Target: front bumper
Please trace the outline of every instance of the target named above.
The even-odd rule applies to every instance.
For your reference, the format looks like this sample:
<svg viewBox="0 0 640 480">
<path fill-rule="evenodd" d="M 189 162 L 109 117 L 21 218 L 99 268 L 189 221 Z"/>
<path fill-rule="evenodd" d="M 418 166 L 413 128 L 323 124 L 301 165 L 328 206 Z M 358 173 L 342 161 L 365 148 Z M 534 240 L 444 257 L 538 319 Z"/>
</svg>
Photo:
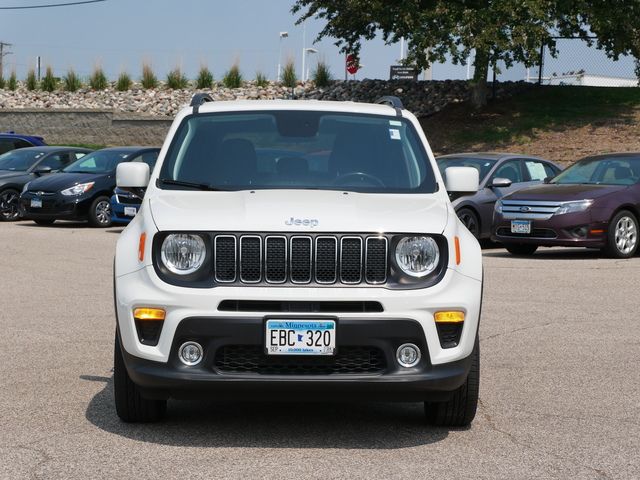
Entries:
<svg viewBox="0 0 640 480">
<path fill-rule="evenodd" d="M 600 248 L 606 246 L 607 238 L 607 222 L 594 219 L 589 211 L 552 216 L 548 219 L 521 219 L 531 221 L 531 234 L 517 234 L 511 233 L 511 221 L 521 218 L 508 216 L 495 212 L 491 240 L 506 244 L 533 244 L 541 246 L 556 246 Z"/>
<path fill-rule="evenodd" d="M 194 289 L 169 285 L 158 278 L 151 265 L 115 278 L 115 293 L 118 324 L 125 362 L 131 378 L 145 391 L 145 395 L 159 397 L 231 392 L 258 389 L 263 393 L 310 392 L 315 399 L 323 392 L 356 393 L 409 400 L 412 392 L 417 399 L 434 398 L 459 387 L 467 376 L 471 354 L 477 337 L 483 283 L 449 268 L 439 283 L 429 288 L 412 290 L 397 290 L 370 287 L 358 288 L 259 287 L 239 286 Z M 302 317 L 334 317 L 338 322 L 337 339 L 338 354 L 345 348 L 360 346 L 377 347 L 385 358 L 383 369 L 374 373 L 334 373 L 327 375 L 288 375 L 223 371 L 216 366 L 216 356 L 221 348 L 230 345 L 246 345 L 261 348 L 264 344 L 263 322 L 266 317 L 295 319 Z M 225 300 L 262 302 L 278 300 L 284 302 L 380 302 L 383 311 L 363 313 L 340 311 L 317 314 L 267 311 L 249 312 L 223 311 L 219 305 Z M 166 316 L 157 345 L 145 345 L 140 341 L 132 312 L 138 307 L 160 307 L 165 309 Z M 457 346 L 443 349 L 434 319 L 435 311 L 452 309 L 465 311 L 465 321 Z M 205 350 L 203 363 L 194 367 L 186 367 L 177 358 L 177 349 L 186 340 L 199 341 Z M 396 350 L 402 343 L 415 343 L 422 350 L 422 361 L 417 367 L 400 368 L 395 359 Z"/>
<path fill-rule="evenodd" d="M 35 192 L 28 191 L 21 194 L 19 203 L 20 217 L 28 219 L 49 219 L 72 220 L 87 220 L 89 209 L 92 201 L 92 197 L 78 196 L 65 196 L 60 193 L 48 193 L 42 196 L 35 194 Z M 31 200 L 36 198 L 42 199 L 42 207 L 38 208 L 31 207 Z"/>
</svg>

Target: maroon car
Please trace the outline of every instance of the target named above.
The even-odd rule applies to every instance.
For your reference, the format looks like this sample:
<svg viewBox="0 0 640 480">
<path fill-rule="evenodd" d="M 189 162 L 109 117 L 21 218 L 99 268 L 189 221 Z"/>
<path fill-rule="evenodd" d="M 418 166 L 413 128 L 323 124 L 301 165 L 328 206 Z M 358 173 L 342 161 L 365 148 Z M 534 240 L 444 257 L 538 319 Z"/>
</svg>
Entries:
<svg viewBox="0 0 640 480">
<path fill-rule="evenodd" d="M 492 239 L 502 243 L 509 252 L 518 255 L 532 255 L 539 246 L 576 246 L 602 249 L 606 254 L 618 258 L 627 258 L 634 255 L 638 247 L 638 239 L 640 211 L 640 153 L 622 153 L 588 157 L 579 161 L 543 185 L 523 189 L 506 196 L 495 204 Z"/>
</svg>

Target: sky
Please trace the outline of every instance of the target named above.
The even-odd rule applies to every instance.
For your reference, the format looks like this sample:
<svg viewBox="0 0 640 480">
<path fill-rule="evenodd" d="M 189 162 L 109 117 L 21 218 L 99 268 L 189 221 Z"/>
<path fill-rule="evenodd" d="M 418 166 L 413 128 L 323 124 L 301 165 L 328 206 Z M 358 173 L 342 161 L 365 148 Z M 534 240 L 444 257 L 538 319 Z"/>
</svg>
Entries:
<svg viewBox="0 0 640 480">
<path fill-rule="evenodd" d="M 293 58 L 300 78 L 303 46 L 317 48 L 318 54 L 308 54 L 307 64 L 311 71 L 320 57 L 328 63 L 335 78 L 344 78 L 344 59 L 331 39 L 313 43 L 323 24 L 315 19 L 307 21 L 305 27 L 295 24 L 296 18 L 289 12 L 295 0 L 108 0 L 101 3 L 68 7 L 24 10 L 0 10 L 0 41 L 13 44 L 9 49 L 13 53 L 4 57 L 4 75 L 15 69 L 19 79 L 23 79 L 28 69 L 35 66 L 37 56 L 41 56 L 43 69 L 49 64 L 57 76 L 63 76 L 71 67 L 82 76 L 88 76 L 96 65 L 102 66 L 109 78 L 114 79 L 124 70 L 137 79 L 140 75 L 142 62 L 149 62 L 160 79 L 170 70 L 179 66 L 190 78 L 194 78 L 201 65 L 209 66 L 218 80 L 237 61 L 245 78 L 253 79 L 258 71 L 273 80 L 276 76 L 280 47 L 282 64 L 289 58 Z M 560 60 L 547 59 L 549 71 L 562 72 L 584 68 L 593 73 L 611 72 L 617 76 L 633 76 L 633 67 L 630 59 L 624 60 L 613 67 L 601 54 L 571 41 Z M 354 78 L 389 78 L 389 65 L 396 64 L 400 56 L 400 44 L 386 45 L 380 38 L 363 44 L 360 60 L 363 67 Z M 465 79 L 470 72 L 464 65 L 436 64 L 433 69 L 433 79 Z M 526 76 L 526 69 L 520 65 L 508 70 L 502 68 L 501 80 L 520 80 Z M 0 0 L 0 7 L 45 4 L 49 0 Z M 281 40 L 279 34 L 282 30 L 288 32 L 289 37 Z"/>
</svg>

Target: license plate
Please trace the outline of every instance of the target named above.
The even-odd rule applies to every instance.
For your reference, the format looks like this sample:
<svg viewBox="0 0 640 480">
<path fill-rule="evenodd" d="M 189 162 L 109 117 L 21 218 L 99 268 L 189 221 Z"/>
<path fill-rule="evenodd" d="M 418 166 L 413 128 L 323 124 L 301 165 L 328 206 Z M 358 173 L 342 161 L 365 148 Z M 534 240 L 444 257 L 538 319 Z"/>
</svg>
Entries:
<svg viewBox="0 0 640 480">
<path fill-rule="evenodd" d="M 124 207 L 124 212 L 125 216 L 135 216 L 137 213 L 137 209 L 134 207 Z"/>
<path fill-rule="evenodd" d="M 518 233 L 527 235 L 531 233 L 531 220 L 511 220 L 511 233 Z"/>
<path fill-rule="evenodd" d="M 32 200 L 31 198 L 30 204 L 31 208 L 42 208 L 42 200 L 38 198 L 33 198 Z"/>
<path fill-rule="evenodd" d="M 266 331 L 265 344 L 267 354 L 272 355 L 334 355 L 336 342 L 336 322 L 332 320 L 307 320 L 285 319 L 268 319 L 265 324 Z"/>
</svg>

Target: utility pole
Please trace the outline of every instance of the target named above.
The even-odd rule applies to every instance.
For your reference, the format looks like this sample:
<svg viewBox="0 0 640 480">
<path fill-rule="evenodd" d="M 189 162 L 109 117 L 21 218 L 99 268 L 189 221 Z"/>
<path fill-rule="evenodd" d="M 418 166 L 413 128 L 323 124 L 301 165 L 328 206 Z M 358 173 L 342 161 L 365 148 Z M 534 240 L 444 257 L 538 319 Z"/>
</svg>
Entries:
<svg viewBox="0 0 640 480">
<path fill-rule="evenodd" d="M 11 54 L 13 53 L 9 51 L 5 51 L 5 47 L 9 47 L 13 46 L 12 44 L 0 41 L 0 78 L 4 78 L 3 71 L 3 61 L 5 56 Z"/>
</svg>

